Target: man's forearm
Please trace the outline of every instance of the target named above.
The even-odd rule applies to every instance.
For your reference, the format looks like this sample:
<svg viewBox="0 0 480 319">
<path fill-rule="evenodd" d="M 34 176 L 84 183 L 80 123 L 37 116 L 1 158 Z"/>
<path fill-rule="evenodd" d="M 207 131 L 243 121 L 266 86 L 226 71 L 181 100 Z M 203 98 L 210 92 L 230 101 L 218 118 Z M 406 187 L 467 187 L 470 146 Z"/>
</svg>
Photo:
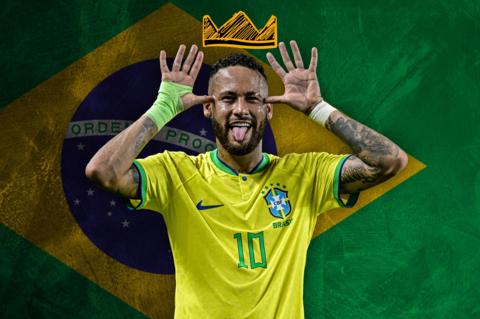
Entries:
<svg viewBox="0 0 480 319">
<path fill-rule="evenodd" d="M 325 123 L 327 128 L 339 137 L 352 148 L 354 154 L 365 163 L 372 167 L 380 169 L 387 172 L 396 170 L 398 166 L 401 166 L 401 161 L 406 158 L 406 154 L 401 148 L 384 136 L 370 128 L 356 121 L 336 109 L 330 115 Z"/>
<path fill-rule="evenodd" d="M 181 111 L 180 95 L 191 92 L 192 88 L 184 85 L 163 81 L 160 86 L 159 93 L 156 100 L 146 113 L 125 130 L 105 144 L 94 156 L 86 167 L 86 174 L 88 178 L 108 190 L 119 193 L 126 197 L 132 198 L 133 196 L 137 196 L 138 176 L 138 172 L 132 165 L 134 160 L 139 154 L 143 148 L 168 121 Z"/>
<path fill-rule="evenodd" d="M 120 178 L 126 174 L 131 167 L 134 160 L 149 141 L 155 136 L 158 131 L 157 127 L 153 121 L 148 117 L 144 115 L 126 129 L 106 143 L 94 156 L 87 165 L 86 172 L 87 176 L 97 183 L 106 188 L 114 191 L 118 191 L 115 186 Z"/>
</svg>

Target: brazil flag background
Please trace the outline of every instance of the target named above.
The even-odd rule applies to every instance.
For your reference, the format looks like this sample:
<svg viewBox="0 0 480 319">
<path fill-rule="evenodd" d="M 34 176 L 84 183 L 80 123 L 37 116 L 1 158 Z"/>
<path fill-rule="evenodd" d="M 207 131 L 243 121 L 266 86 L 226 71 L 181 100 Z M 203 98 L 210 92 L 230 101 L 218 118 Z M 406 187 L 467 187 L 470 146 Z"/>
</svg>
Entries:
<svg viewBox="0 0 480 319">
<path fill-rule="evenodd" d="M 391 138 L 410 154 L 414 169 L 387 189 L 372 192 L 356 213 L 343 220 L 333 213 L 321 221 L 309 250 L 305 281 L 305 318 L 480 318 L 480 3 L 476 1 L 376 1 L 324 0 L 295 2 L 243 1 L 174 2 L 154 1 L 75 1 L 69 2 L 5 1 L 3 5 L 0 22 L 0 72 L 0 318 L 171 318 L 173 311 L 174 275 L 165 273 L 150 273 L 130 267 L 107 255 L 90 241 L 76 224 L 65 201 L 60 174 L 61 150 L 68 124 L 78 106 L 98 83 L 119 69 L 137 62 L 155 58 L 160 48 L 177 46 L 180 38 L 194 44 L 201 35 L 200 20 L 207 13 L 219 26 L 237 11 L 244 10 L 259 28 L 273 15 L 277 15 L 280 40 L 296 39 L 306 56 L 313 45 L 319 48 L 318 74 L 324 97 L 349 115 Z M 272 126 L 280 153 L 316 149 L 314 127 L 293 125 L 295 114 L 280 106 Z M 225 51 L 213 49 L 206 52 L 208 64 Z M 248 51 L 264 61 L 266 50 Z"/>
</svg>

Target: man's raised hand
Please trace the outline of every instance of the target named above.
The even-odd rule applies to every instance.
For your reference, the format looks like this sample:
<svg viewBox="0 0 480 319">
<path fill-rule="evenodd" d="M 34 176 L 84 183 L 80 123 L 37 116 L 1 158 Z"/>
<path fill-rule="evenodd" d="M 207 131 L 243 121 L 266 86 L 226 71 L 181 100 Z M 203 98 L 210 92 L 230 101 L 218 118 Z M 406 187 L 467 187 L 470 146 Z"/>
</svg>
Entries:
<svg viewBox="0 0 480 319">
<path fill-rule="evenodd" d="M 280 41 L 279 48 L 282 59 L 288 72 L 283 69 L 271 53 L 267 53 L 267 58 L 273 69 L 282 80 L 285 87 L 285 91 L 283 95 L 279 96 L 269 96 L 264 101 L 268 103 L 285 103 L 291 106 L 295 109 L 308 115 L 315 105 L 322 101 L 318 80 L 316 75 L 317 57 L 317 50 L 314 46 L 311 51 L 311 60 L 308 69 L 304 69 L 303 61 L 298 47 L 296 41 L 290 41 L 290 43 L 293 54 L 295 65 L 291 60 L 284 43 Z"/>
<path fill-rule="evenodd" d="M 192 87 L 197 77 L 201 67 L 203 59 L 203 52 L 198 50 L 197 45 L 192 45 L 189 53 L 183 64 L 182 62 L 186 48 L 186 46 L 182 44 L 178 50 L 171 70 L 168 68 L 166 58 L 166 52 L 163 50 L 160 51 L 160 66 L 162 77 L 162 81 L 168 81 Z M 194 105 L 211 102 L 213 98 L 209 96 L 198 96 L 192 93 L 189 93 L 182 96 L 181 98 L 184 108 L 186 109 Z"/>
</svg>

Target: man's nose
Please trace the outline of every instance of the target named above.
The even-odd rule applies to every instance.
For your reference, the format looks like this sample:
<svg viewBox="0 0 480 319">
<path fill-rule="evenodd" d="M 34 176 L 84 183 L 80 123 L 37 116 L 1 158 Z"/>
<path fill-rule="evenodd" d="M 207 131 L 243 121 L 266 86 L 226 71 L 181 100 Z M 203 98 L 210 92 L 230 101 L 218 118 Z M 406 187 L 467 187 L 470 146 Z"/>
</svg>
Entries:
<svg viewBox="0 0 480 319">
<path fill-rule="evenodd" d="M 236 102 L 233 109 L 233 113 L 239 115 L 244 115 L 249 114 L 249 111 L 247 102 L 244 97 L 239 97 Z"/>
</svg>

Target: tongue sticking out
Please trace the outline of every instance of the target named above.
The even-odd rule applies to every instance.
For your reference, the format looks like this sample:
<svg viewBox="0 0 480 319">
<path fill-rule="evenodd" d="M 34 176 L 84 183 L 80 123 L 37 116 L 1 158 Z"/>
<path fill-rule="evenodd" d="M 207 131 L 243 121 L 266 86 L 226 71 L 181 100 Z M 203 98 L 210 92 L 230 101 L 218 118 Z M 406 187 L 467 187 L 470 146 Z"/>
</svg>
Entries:
<svg viewBox="0 0 480 319">
<path fill-rule="evenodd" d="M 234 136 L 235 141 L 240 142 L 244 140 L 246 133 L 248 129 L 248 127 L 233 127 L 232 129 Z"/>
</svg>

